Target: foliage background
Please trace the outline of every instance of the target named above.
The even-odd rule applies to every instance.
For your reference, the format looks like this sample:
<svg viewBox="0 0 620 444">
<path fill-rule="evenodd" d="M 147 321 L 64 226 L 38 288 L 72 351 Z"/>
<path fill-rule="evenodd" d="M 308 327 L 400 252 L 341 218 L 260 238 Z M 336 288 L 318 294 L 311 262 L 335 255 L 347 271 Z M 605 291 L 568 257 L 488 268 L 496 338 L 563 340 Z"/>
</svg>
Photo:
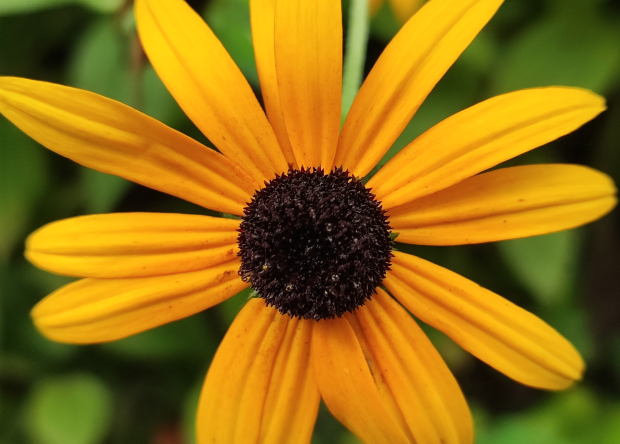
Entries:
<svg viewBox="0 0 620 444">
<path fill-rule="evenodd" d="M 167 444 L 192 443 L 195 406 L 202 380 L 217 346 L 244 299 L 244 294 L 196 316 L 114 343 L 79 347 L 48 342 L 35 331 L 28 312 L 39 299 L 71 279 L 45 273 L 26 263 L 22 253 L 26 235 L 47 222 L 78 215 L 115 211 L 151 211 L 205 213 L 204 209 L 111 176 L 85 169 L 40 147 L 0 116 L 0 444 L 68 444 L 133 443 Z M 455 247 L 398 247 L 455 270 L 536 313 L 572 340 L 589 364 L 584 381 L 564 393 L 549 393 L 520 386 L 477 361 L 437 331 L 426 329 L 457 377 L 475 414 L 478 444 L 497 443 L 589 443 L 612 444 L 620 442 L 620 214 L 616 209 L 611 215 L 584 228 L 551 235 L 485 245 Z M 586 87 L 607 96 L 609 110 L 574 133 L 509 163 L 569 162 L 590 165 L 611 175 L 620 184 L 620 0 L 506 0 L 505 5 L 439 84 L 383 161 L 425 129 L 451 114 L 495 94 L 530 86 L 567 85 Z M 52 81 L 94 91 L 128 104 L 208 144 L 171 98 L 148 63 L 136 37 L 131 0 L 0 0 L 0 74 Z M 259 95 L 259 89 L 253 57 L 247 0 L 191 1 L 225 45 Z M 386 4 L 372 21 L 367 63 L 368 70 L 399 26 Z M 312 443 L 356 443 L 355 439 L 322 406 Z"/>
</svg>

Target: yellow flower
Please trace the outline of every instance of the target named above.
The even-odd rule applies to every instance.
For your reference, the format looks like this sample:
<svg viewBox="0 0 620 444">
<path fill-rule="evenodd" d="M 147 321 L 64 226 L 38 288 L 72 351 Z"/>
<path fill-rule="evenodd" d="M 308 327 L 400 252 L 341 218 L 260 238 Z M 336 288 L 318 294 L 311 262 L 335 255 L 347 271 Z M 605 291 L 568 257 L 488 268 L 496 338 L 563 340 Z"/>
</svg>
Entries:
<svg viewBox="0 0 620 444">
<path fill-rule="evenodd" d="M 421 6 L 424 0 L 387 0 L 394 15 L 401 23 L 405 23 Z M 386 0 L 369 0 L 369 6 L 370 14 L 373 15 L 377 13 Z"/>
<path fill-rule="evenodd" d="M 500 6 L 502 0 L 431 0 L 406 24 L 382 54 L 360 90 L 343 127 L 339 129 L 342 58 L 341 5 L 333 0 L 295 1 L 251 0 L 253 36 L 266 116 L 245 79 L 209 28 L 182 0 L 136 0 L 139 37 L 158 74 L 189 117 L 220 150 L 215 151 L 122 104 L 86 91 L 24 79 L 0 77 L 0 111 L 20 128 L 48 148 L 83 165 L 117 175 L 217 211 L 244 217 L 245 225 L 237 243 L 241 220 L 192 215 L 135 213 L 85 216 L 53 223 L 38 230 L 28 239 L 26 256 L 36 265 L 53 272 L 86 278 L 61 288 L 41 301 L 32 312 L 35 324 L 45 336 L 60 342 L 91 343 L 119 339 L 205 310 L 252 284 L 262 293 L 244 306 L 223 341 L 208 372 L 200 402 L 197 422 L 199 443 L 309 442 L 321 397 L 335 417 L 367 443 L 472 443 L 472 423 L 466 402 L 452 374 L 405 308 L 424 322 L 438 328 L 471 353 L 518 382 L 543 389 L 563 389 L 582 377 L 584 363 L 572 345 L 542 320 L 488 290 L 435 264 L 396 251 L 373 260 L 374 242 L 390 233 L 380 219 L 368 231 L 364 211 L 386 212 L 400 242 L 429 245 L 472 244 L 548 233 L 582 225 L 609 212 L 616 202 L 614 182 L 600 172 L 576 165 L 532 165 L 483 171 L 572 131 L 605 110 L 603 98 L 578 88 L 554 87 L 524 90 L 495 97 L 453 115 L 411 142 L 367 182 L 376 200 L 355 180 L 332 168 L 345 167 L 356 177 L 365 177 L 394 142 L 432 88 Z M 387 291 L 375 285 L 338 318 L 350 293 L 337 290 L 365 286 L 378 277 Z M 315 246 L 333 239 L 349 241 L 349 248 L 314 257 Z M 289 242 L 287 252 L 272 248 L 297 236 L 306 244 Z M 295 225 L 301 216 L 314 222 L 301 228 Z M 336 181 L 340 191 L 320 191 Z M 324 217 L 335 217 L 340 226 L 324 223 Z M 289 259 L 300 271 L 291 273 Z"/>
</svg>

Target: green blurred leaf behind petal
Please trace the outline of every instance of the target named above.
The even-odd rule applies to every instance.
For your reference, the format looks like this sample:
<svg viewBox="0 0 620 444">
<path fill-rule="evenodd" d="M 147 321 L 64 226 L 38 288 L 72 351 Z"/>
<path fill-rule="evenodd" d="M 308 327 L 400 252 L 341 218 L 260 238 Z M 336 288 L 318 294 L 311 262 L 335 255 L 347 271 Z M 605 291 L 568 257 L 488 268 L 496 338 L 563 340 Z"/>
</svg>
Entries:
<svg viewBox="0 0 620 444">
<path fill-rule="evenodd" d="M 557 6 L 554 14 L 543 17 L 527 28 L 506 47 L 504 58 L 493 81 L 492 93 L 497 94 L 530 87 L 559 85 L 584 87 L 601 94 L 608 93 L 617 82 L 620 69 L 620 29 L 617 24 L 602 16 L 600 10 L 596 10 L 596 1 L 579 2 L 579 7 Z"/>
<path fill-rule="evenodd" d="M 226 48 L 230 55 L 251 85 L 256 88 L 259 86 L 258 74 L 255 63 L 250 23 L 249 6 L 248 0 L 212 0 L 209 3 L 204 15 L 205 20 L 218 38 Z"/>
<path fill-rule="evenodd" d="M 567 301 L 572 288 L 574 288 L 581 242 L 579 232 L 574 230 L 569 230 L 551 234 L 501 242 L 497 244 L 502 255 L 516 276 L 521 282 L 537 299 L 542 305 L 556 305 Z"/>
<path fill-rule="evenodd" d="M 51 377 L 39 380 L 34 386 L 28 401 L 27 412 L 28 432 L 35 444 L 100 444 L 105 437 L 111 423 L 113 405 L 111 392 L 103 382 L 94 376 L 86 374 L 73 374 L 59 377 Z"/>
<path fill-rule="evenodd" d="M 81 5 L 101 13 L 111 13 L 117 10 L 123 4 L 124 0 L 2 0 L 0 3 L 0 15 L 26 13 L 33 12 L 55 7 L 67 5 Z"/>
<path fill-rule="evenodd" d="M 6 261 L 20 239 L 26 226 L 33 210 L 42 196 L 47 185 L 48 175 L 47 161 L 44 150 L 35 142 L 22 133 L 2 116 L 0 116 L 0 264 Z"/>
</svg>

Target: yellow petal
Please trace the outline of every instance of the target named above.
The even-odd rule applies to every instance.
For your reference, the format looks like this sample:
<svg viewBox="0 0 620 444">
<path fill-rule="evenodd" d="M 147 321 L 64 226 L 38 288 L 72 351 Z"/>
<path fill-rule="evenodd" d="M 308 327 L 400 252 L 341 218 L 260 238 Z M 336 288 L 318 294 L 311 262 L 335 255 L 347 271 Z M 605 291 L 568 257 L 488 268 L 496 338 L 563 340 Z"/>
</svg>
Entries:
<svg viewBox="0 0 620 444">
<path fill-rule="evenodd" d="M 17 78 L 0 77 L 0 112 L 32 138 L 53 151 L 86 166 L 103 172 L 120 176 L 146 186 L 212 209 L 243 216 L 243 209 L 256 188 L 256 184 L 246 173 L 223 156 L 157 121 L 123 104 L 89 92 L 59 85 Z"/>
<path fill-rule="evenodd" d="M 153 277 L 126 279 L 85 279 L 66 285 L 40 301 L 32 310 L 32 317 L 37 328 L 48 338 L 59 342 L 78 343 L 94 343 L 110 341 L 126 337 L 191 315 L 206 309 L 232 296 L 248 286 L 237 276 L 241 260 L 237 259 L 205 270 Z"/>
<path fill-rule="evenodd" d="M 418 444 L 430 443 L 473 443 L 473 425 L 465 399 L 455 379 L 434 347 L 408 313 L 395 301 L 382 290 L 377 288 L 378 294 L 374 295 L 371 301 L 352 315 L 347 316 L 364 351 L 375 380 L 385 384 L 385 397 L 391 398 L 391 404 L 399 413 L 414 442 Z"/>
<path fill-rule="evenodd" d="M 397 206 L 448 187 L 504 161 L 556 139 L 576 129 L 596 116 L 605 109 L 605 102 L 603 98 L 586 90 L 575 88 L 549 87 L 523 90 L 494 97 L 447 118 L 417 138 L 392 159 L 369 181 L 368 185 L 386 209 Z"/>
<path fill-rule="evenodd" d="M 337 143 L 340 124 L 342 77 L 342 29 L 341 2 L 330 0 L 301 1 L 276 1 L 275 22 L 275 63 L 283 115 L 289 137 L 298 165 L 307 167 L 320 165 L 326 170 L 331 170 Z"/>
<path fill-rule="evenodd" d="M 297 164 L 288 136 L 282 110 L 276 72 L 274 45 L 274 34 L 275 0 L 250 0 L 252 38 L 257 69 L 266 112 L 287 162 L 296 168 Z"/>
<path fill-rule="evenodd" d="M 395 416 L 390 392 L 383 381 L 374 379 L 369 366 L 372 365 L 368 353 L 364 350 L 347 318 L 342 318 L 321 320 L 314 327 L 312 343 L 312 358 L 319 390 L 331 413 L 366 444 L 402 444 L 413 442 L 404 429 L 402 419 Z"/>
<path fill-rule="evenodd" d="M 433 0 L 424 5 L 417 14 L 410 19 L 383 52 L 362 86 L 345 121 L 339 141 L 334 165 L 346 167 L 357 176 L 363 177 L 374 167 L 401 133 L 430 91 L 501 5 L 502 0 Z"/>
<path fill-rule="evenodd" d="M 402 206 L 390 209 L 390 224 L 399 235 L 398 240 L 407 243 L 427 245 L 454 245 L 487 242 L 525 237 L 549 233 L 576 227 L 600 218 L 614 207 L 617 200 L 615 196 L 616 190 L 614 183 L 607 175 L 587 167 L 572 165 L 542 164 L 499 169 L 469 178 L 451 187 Z"/>
<path fill-rule="evenodd" d="M 202 392 L 197 416 L 198 442 L 205 443 L 256 444 L 309 443 L 318 411 L 320 397 L 310 362 L 310 349 L 313 321 L 292 318 L 281 314 L 271 307 L 266 307 L 263 299 L 252 299 L 245 306 L 234 321 L 219 348 L 209 370 Z"/>
<path fill-rule="evenodd" d="M 223 154 L 243 168 L 260 184 L 287 170 L 288 166 L 272 129 L 251 88 L 224 48 L 201 18 L 183 0 L 137 0 L 135 6 L 137 25 L 141 41 L 150 60 L 163 82 L 185 112 L 196 125 Z"/>
<path fill-rule="evenodd" d="M 389 0 L 390 5 L 393 12 L 397 19 L 402 23 L 404 23 L 419 9 L 423 2 L 423 0 Z"/>
<path fill-rule="evenodd" d="M 454 378 L 433 346 L 410 316 L 382 290 L 378 288 L 378 293 L 363 307 L 341 319 L 320 321 L 315 327 L 313 343 L 313 359 L 320 391 L 330 411 L 365 443 L 471 443 L 473 439 L 473 428 L 467 404 Z"/>
<path fill-rule="evenodd" d="M 554 329 L 537 317 L 496 294 L 455 273 L 411 255 L 395 252 L 391 268 L 384 282 L 389 291 L 412 313 L 426 323 L 442 331 L 465 349 L 494 368 L 521 383 L 534 387 L 554 390 L 563 389 L 582 377 L 584 366 L 583 360 L 573 346 Z"/>
<path fill-rule="evenodd" d="M 153 213 L 120 213 L 112 214 L 82 216 L 51 223 L 34 232 L 28 239 L 26 245 L 26 257 L 36 266 L 55 273 L 82 277 L 105 278 L 120 278 L 153 276 L 201 270 L 235 259 L 238 251 L 237 240 L 239 221 L 235 220 L 196 215 Z"/>
</svg>

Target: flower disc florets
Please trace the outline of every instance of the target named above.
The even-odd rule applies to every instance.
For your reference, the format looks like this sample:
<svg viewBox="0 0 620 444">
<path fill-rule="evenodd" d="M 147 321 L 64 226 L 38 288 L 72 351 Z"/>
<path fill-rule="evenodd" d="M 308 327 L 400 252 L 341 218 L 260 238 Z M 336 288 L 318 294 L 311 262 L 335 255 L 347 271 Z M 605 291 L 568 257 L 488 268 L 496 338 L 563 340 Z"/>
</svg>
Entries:
<svg viewBox="0 0 620 444">
<path fill-rule="evenodd" d="M 381 283 L 391 263 L 391 246 L 390 227 L 381 205 L 360 181 L 339 167 L 327 175 L 322 168 L 291 170 L 267 183 L 266 187 L 256 192 L 251 202 L 245 209 L 238 239 L 242 264 L 239 272 L 242 279 L 251 284 L 260 296 L 282 313 L 295 317 L 318 320 L 342 315 L 363 305 Z"/>
</svg>

